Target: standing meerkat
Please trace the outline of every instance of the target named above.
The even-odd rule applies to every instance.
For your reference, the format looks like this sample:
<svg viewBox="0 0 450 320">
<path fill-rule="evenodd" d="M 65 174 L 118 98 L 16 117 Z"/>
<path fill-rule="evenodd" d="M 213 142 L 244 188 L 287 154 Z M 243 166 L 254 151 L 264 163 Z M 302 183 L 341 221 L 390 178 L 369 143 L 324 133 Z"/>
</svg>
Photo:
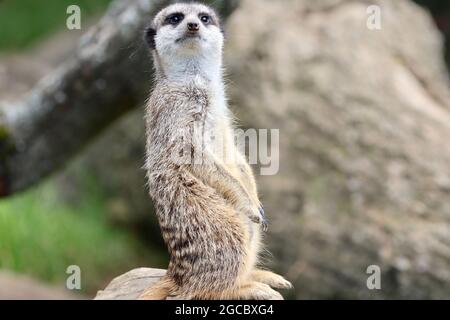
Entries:
<svg viewBox="0 0 450 320">
<path fill-rule="evenodd" d="M 152 51 L 156 73 L 155 86 L 146 108 L 147 143 L 146 152 L 146 167 L 149 186 L 163 237 L 169 251 L 170 261 L 166 275 L 155 285 L 145 290 L 139 299 L 165 299 L 169 297 L 177 299 L 282 299 L 281 295 L 272 288 L 290 288 L 291 284 L 281 276 L 269 271 L 256 268 L 260 244 L 260 231 L 266 227 L 264 212 L 258 199 L 256 184 L 250 167 L 234 143 L 231 115 L 226 102 L 222 71 L 223 36 L 217 14 L 210 7 L 197 3 L 177 3 L 164 8 L 155 17 L 151 27 L 146 30 L 146 40 Z"/>
</svg>

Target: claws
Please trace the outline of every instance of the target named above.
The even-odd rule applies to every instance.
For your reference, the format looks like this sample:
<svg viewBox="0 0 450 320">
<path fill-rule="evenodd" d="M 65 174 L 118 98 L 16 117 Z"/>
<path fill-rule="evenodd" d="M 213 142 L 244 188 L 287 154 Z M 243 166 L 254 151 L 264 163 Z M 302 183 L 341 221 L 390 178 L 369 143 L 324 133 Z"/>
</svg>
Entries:
<svg viewBox="0 0 450 320">
<path fill-rule="evenodd" d="M 260 213 L 262 219 L 261 223 L 262 227 L 262 231 L 265 232 L 267 232 L 268 228 L 268 222 L 266 218 L 265 213 L 263 206 L 262 205 L 259 209 L 259 213 Z"/>
<path fill-rule="evenodd" d="M 266 220 L 264 220 L 261 222 L 262 230 L 263 232 L 267 232 L 268 228 L 268 224 Z"/>
<path fill-rule="evenodd" d="M 263 206 L 262 205 L 259 209 L 259 212 L 261 216 L 263 219 L 264 220 L 266 220 L 265 213 Z"/>
</svg>

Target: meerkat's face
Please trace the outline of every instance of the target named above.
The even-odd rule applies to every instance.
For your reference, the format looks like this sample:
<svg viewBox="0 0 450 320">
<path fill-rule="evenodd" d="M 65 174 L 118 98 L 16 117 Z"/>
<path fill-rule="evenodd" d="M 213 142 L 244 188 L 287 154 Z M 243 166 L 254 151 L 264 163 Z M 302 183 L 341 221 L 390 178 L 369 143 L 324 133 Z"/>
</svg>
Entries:
<svg viewBox="0 0 450 320">
<path fill-rule="evenodd" d="M 196 3 L 178 3 L 169 6 L 159 12 L 153 20 L 153 26 L 146 31 L 146 40 L 151 49 L 156 50 L 161 57 L 170 56 L 201 55 L 220 54 L 223 46 L 223 37 L 218 16 L 213 9 L 205 5 Z"/>
</svg>

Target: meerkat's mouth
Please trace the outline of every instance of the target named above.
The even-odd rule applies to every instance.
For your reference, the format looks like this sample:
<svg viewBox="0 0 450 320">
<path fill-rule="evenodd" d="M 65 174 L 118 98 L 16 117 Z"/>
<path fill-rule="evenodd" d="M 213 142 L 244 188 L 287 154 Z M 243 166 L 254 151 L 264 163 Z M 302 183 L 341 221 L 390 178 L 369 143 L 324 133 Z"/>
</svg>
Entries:
<svg viewBox="0 0 450 320">
<path fill-rule="evenodd" d="M 188 33 L 183 36 L 175 40 L 176 43 L 184 41 L 191 39 L 196 39 L 200 40 L 203 38 L 198 34 L 190 34 Z"/>
</svg>

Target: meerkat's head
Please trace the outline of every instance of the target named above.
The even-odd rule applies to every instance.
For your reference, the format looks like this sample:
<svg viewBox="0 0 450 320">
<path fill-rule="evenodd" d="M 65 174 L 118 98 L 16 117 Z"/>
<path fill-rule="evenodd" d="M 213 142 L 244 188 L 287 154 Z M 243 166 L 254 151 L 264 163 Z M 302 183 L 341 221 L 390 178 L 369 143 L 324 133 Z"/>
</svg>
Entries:
<svg viewBox="0 0 450 320">
<path fill-rule="evenodd" d="M 158 67 L 165 69 L 170 66 L 181 64 L 188 61 L 201 63 L 201 60 L 207 60 L 210 64 L 214 62 L 210 59 L 221 59 L 224 39 L 218 16 L 214 10 L 210 7 L 199 3 L 176 3 L 161 10 L 155 17 L 152 23 L 152 26 L 146 29 L 145 40 L 157 58 L 156 64 L 162 64 Z"/>
</svg>

